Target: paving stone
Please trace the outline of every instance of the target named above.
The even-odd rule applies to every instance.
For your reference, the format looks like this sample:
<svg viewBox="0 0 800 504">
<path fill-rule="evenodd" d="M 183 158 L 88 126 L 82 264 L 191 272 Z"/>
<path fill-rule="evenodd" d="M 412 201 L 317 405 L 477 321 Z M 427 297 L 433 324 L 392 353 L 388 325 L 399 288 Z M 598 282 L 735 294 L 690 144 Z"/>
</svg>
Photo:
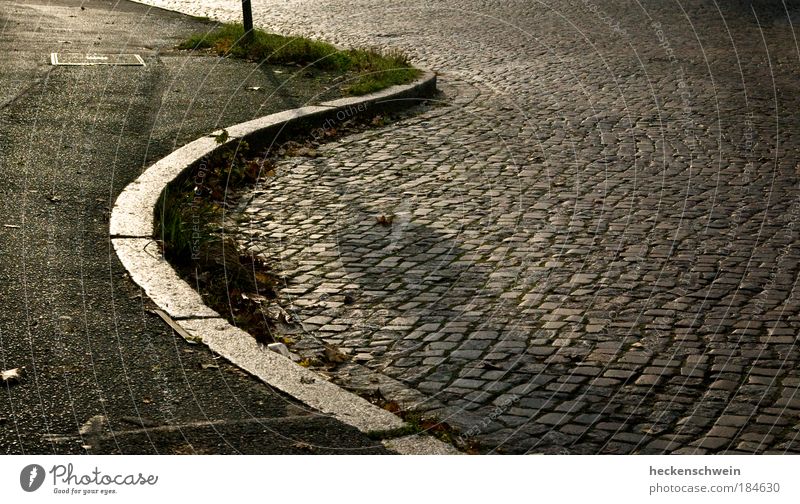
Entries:
<svg viewBox="0 0 800 504">
<path fill-rule="evenodd" d="M 706 437 L 690 444 L 699 448 L 710 450 L 717 450 L 721 448 L 730 444 L 731 440 L 726 438 L 712 437 Z"/>
<path fill-rule="evenodd" d="M 318 328 L 322 332 L 339 332 L 346 331 L 351 326 L 344 325 L 340 325 L 328 324 Z"/>
<path fill-rule="evenodd" d="M 636 385 L 645 386 L 651 387 L 659 385 L 664 382 L 664 377 L 660 375 L 654 375 L 643 375 L 636 380 L 635 383 Z"/>
<path fill-rule="evenodd" d="M 736 415 L 721 415 L 716 422 L 717 425 L 735 427 L 741 427 L 746 424 L 749 420 L 748 416 Z"/>
<path fill-rule="evenodd" d="M 570 415 L 562 413 L 548 413 L 540 417 L 536 418 L 536 422 L 541 424 L 552 425 L 561 425 L 568 422 L 571 417 Z"/>
<path fill-rule="evenodd" d="M 683 442 L 679 441 L 663 439 L 654 440 L 647 444 L 647 448 L 657 453 L 666 453 L 680 448 L 684 446 Z"/>
<path fill-rule="evenodd" d="M 469 389 L 475 388 L 479 388 L 483 386 L 485 382 L 482 380 L 461 378 L 454 381 L 451 385 L 452 387 L 471 388 Z"/>
<path fill-rule="evenodd" d="M 713 437 L 718 437 L 723 438 L 730 439 L 736 436 L 740 429 L 733 427 L 729 427 L 718 425 L 712 428 L 708 433 L 708 436 Z"/>
<path fill-rule="evenodd" d="M 290 0 L 253 6 L 256 19 L 275 29 L 330 38 L 341 45 L 398 48 L 409 53 L 413 61 L 438 71 L 445 106 L 427 108 L 394 124 L 320 144 L 318 158 L 290 157 L 276 159 L 276 175 L 236 199 L 232 214 L 249 216 L 230 231 L 245 249 L 286 272 L 287 284 L 278 290 L 296 316 L 310 325 L 306 340 L 331 341 L 355 353 L 369 353 L 387 375 L 408 373 L 407 387 L 433 395 L 452 380 L 484 380 L 483 376 L 465 378 L 460 372 L 479 363 L 488 371 L 506 372 L 494 378 L 522 401 L 546 390 L 554 409 L 580 399 L 588 405 L 548 440 L 522 420 L 544 413 L 537 408 L 508 408 L 496 420 L 532 428 L 503 439 L 486 437 L 510 452 L 563 449 L 579 435 L 570 425 L 587 426 L 579 446 L 604 452 L 653 451 L 701 453 L 730 449 L 759 453 L 800 451 L 799 445 L 779 436 L 763 443 L 707 436 L 709 428 L 795 425 L 799 404 L 785 380 L 800 363 L 796 344 L 800 306 L 794 289 L 800 244 L 794 225 L 800 199 L 796 168 L 800 145 L 792 120 L 800 105 L 800 74 L 793 45 L 777 42 L 795 39 L 779 5 L 759 28 L 750 12 L 726 12 L 726 27 L 702 5 L 648 4 L 648 13 L 608 1 L 601 6 L 608 19 L 619 20 L 620 30 L 608 25 L 581 0 L 563 0 L 558 6 L 570 19 L 553 16 L 547 6 L 536 2 L 412 2 L 400 17 L 362 14 L 352 23 L 356 5 L 345 1 Z M 161 5 L 235 21 L 242 14 L 234 2 L 157 1 Z M 657 439 L 639 444 L 631 426 L 656 422 L 666 430 Z M 458 386 L 489 415 L 496 406 L 484 389 Z M 616 440 L 592 423 L 601 421 L 622 426 Z M 389 227 L 376 222 L 379 215 L 394 215 Z M 412 375 L 418 365 L 433 367 L 427 374 Z M 741 33 L 733 52 L 728 33 Z M 661 23 L 661 40 L 654 31 L 653 18 Z M 775 136 L 776 112 L 784 128 Z M 617 411 L 628 411 L 621 422 L 611 416 Z M 535 383 L 537 372 L 550 378 Z"/>
</svg>

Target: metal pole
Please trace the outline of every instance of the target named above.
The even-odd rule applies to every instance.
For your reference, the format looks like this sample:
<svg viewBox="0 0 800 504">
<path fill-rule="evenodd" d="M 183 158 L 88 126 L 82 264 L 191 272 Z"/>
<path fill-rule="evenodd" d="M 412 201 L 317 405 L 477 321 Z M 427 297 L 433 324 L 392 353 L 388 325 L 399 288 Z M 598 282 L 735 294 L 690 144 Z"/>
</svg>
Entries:
<svg viewBox="0 0 800 504">
<path fill-rule="evenodd" d="M 254 40 L 253 31 L 253 25 L 251 5 L 251 0 L 242 0 L 243 19 L 244 35 L 244 40 L 246 43 L 250 43 Z"/>
</svg>

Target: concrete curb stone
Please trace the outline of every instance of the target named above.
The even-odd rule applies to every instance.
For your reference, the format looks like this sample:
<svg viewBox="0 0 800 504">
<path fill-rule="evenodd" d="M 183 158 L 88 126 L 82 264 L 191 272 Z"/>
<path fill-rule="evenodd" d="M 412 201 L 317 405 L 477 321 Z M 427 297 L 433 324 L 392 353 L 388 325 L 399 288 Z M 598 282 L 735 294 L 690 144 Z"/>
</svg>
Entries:
<svg viewBox="0 0 800 504">
<path fill-rule="evenodd" d="M 110 216 L 110 234 L 115 251 L 134 282 L 142 288 L 150 299 L 181 327 L 216 353 L 275 388 L 294 397 L 304 403 L 364 432 L 386 431 L 402 428 L 405 424 L 399 417 L 330 382 L 324 377 L 293 362 L 289 359 L 270 351 L 245 332 L 233 326 L 204 304 L 199 294 L 177 274 L 162 256 L 154 238 L 154 213 L 160 194 L 170 182 L 223 147 L 244 140 L 257 149 L 273 144 L 288 132 L 307 131 L 342 119 L 343 113 L 348 118 L 361 113 L 400 109 L 432 96 L 436 91 L 436 74 L 426 71 L 417 81 L 364 96 L 340 99 L 269 115 L 225 128 L 229 136 L 225 142 L 219 143 L 213 133 L 181 147 L 152 165 L 122 191 L 115 203 Z M 453 448 L 434 438 L 416 435 L 387 441 L 385 445 L 402 454 L 458 453 Z"/>
</svg>

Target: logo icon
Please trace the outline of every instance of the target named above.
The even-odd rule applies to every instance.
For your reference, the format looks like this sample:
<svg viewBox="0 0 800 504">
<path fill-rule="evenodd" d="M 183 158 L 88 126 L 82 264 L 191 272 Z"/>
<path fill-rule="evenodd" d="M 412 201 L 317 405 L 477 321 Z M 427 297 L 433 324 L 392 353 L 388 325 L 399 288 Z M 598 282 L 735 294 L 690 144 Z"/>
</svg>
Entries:
<svg viewBox="0 0 800 504">
<path fill-rule="evenodd" d="M 23 490 L 27 492 L 33 492 L 39 489 L 44 481 L 45 477 L 45 471 L 43 467 L 37 464 L 30 464 L 22 469 L 20 476 L 20 484 Z"/>
</svg>

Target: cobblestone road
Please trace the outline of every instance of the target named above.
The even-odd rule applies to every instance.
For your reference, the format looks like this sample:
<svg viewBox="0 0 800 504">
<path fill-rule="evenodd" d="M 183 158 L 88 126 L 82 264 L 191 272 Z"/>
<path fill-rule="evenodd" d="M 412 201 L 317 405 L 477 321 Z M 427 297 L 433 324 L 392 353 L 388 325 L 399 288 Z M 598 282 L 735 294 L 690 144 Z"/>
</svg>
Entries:
<svg viewBox="0 0 800 504">
<path fill-rule="evenodd" d="M 317 338 L 349 350 L 365 367 L 410 389 L 406 397 L 422 401 L 490 451 L 588 453 L 800 452 L 800 379 L 797 338 L 800 322 L 798 288 L 800 192 L 798 185 L 799 51 L 789 18 L 799 19 L 790 3 L 789 13 L 743 2 L 678 2 L 506 1 L 288 1 L 256 6 L 260 25 L 281 31 L 324 36 L 340 43 L 395 47 L 411 53 L 418 64 L 441 71 L 440 85 L 450 104 L 396 124 L 323 146 L 319 158 L 287 157 L 273 180 L 246 196 L 240 233 L 248 248 L 281 265 L 291 279 L 282 294 L 305 326 L 308 342 Z M 223 19 L 237 17 L 239 2 L 152 2 Z M 376 223 L 379 215 L 394 215 L 390 227 Z"/>
</svg>

